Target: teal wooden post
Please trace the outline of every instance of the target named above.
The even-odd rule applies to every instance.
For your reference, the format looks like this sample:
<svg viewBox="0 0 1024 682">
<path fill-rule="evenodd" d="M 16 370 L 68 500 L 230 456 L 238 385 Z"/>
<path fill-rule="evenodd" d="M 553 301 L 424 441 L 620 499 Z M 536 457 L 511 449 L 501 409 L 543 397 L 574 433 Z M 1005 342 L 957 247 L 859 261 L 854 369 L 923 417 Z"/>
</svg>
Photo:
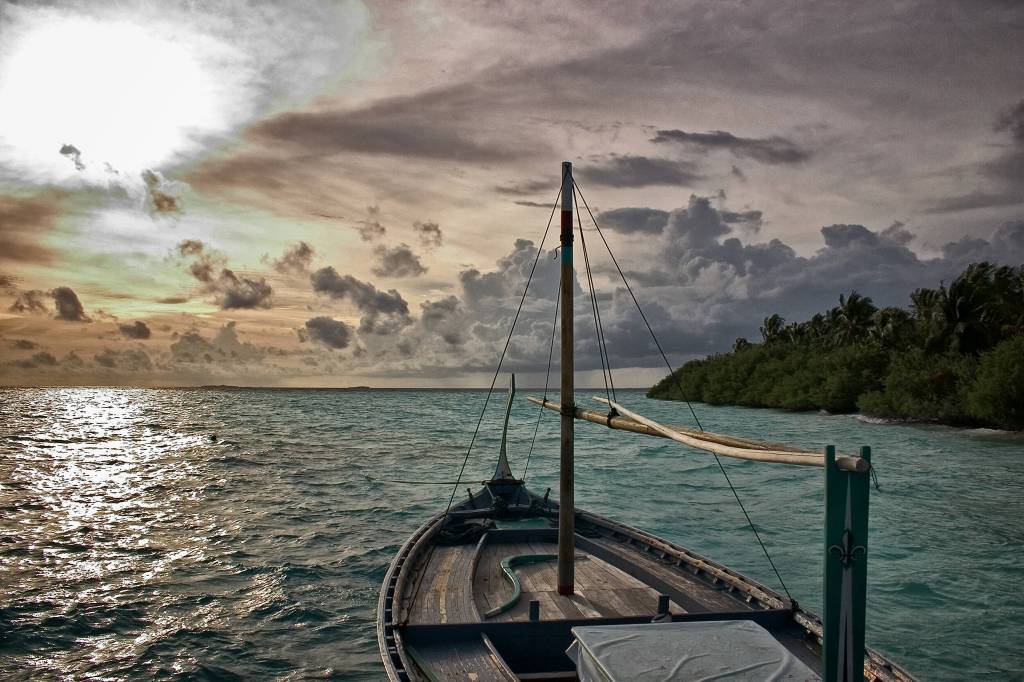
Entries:
<svg viewBox="0 0 1024 682">
<path fill-rule="evenodd" d="M 834 445 L 825 448 L 825 547 L 823 605 L 823 681 L 828 682 L 864 682 L 866 584 L 868 547 L 868 523 L 870 471 L 860 473 L 841 470 L 836 466 Z M 860 455 L 870 462 L 870 448 L 862 447 Z"/>
</svg>

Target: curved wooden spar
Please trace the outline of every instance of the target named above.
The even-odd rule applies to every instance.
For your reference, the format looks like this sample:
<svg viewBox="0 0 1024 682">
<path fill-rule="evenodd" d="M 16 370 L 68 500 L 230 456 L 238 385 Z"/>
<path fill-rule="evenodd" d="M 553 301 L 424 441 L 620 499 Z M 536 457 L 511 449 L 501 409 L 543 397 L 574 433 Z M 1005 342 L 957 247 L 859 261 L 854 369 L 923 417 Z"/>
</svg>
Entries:
<svg viewBox="0 0 1024 682">
<path fill-rule="evenodd" d="M 824 454 L 807 451 L 791 450 L 760 450 L 730 446 L 681 433 L 643 416 L 629 410 L 617 402 L 595 397 L 596 401 L 607 404 L 620 413 L 656 431 L 665 437 L 698 449 L 729 457 L 748 460 L 824 467 Z M 870 463 L 863 458 L 843 455 L 836 455 L 836 465 L 843 470 L 864 473 L 870 469 Z"/>
<path fill-rule="evenodd" d="M 584 420 L 608 426 L 616 430 L 623 430 L 658 437 L 664 437 L 661 433 L 648 426 L 621 415 L 609 416 L 607 412 L 603 412 L 582 408 L 577 405 L 573 407 L 575 419 Z M 786 446 L 761 442 L 743 438 L 701 431 L 675 425 L 669 425 L 664 428 L 707 440 L 733 446 L 764 450 L 788 450 Z M 529 396 L 528 401 L 556 412 L 560 412 L 561 408 L 560 402 Z"/>
<path fill-rule="evenodd" d="M 774 444 L 759 443 L 751 440 L 692 430 L 681 427 L 664 425 L 631 411 L 619 404 L 595 397 L 598 402 L 609 404 L 619 412 L 620 416 L 609 417 L 606 413 L 575 407 L 576 418 L 608 426 L 609 428 L 671 439 L 695 448 L 734 458 L 750 460 L 811 466 L 824 466 L 823 454 Z M 870 468 L 870 464 L 861 458 L 845 455 L 836 455 L 836 463 L 841 470 L 864 472 Z M 561 404 L 530 396 L 529 401 L 557 412 L 561 410 Z"/>
</svg>

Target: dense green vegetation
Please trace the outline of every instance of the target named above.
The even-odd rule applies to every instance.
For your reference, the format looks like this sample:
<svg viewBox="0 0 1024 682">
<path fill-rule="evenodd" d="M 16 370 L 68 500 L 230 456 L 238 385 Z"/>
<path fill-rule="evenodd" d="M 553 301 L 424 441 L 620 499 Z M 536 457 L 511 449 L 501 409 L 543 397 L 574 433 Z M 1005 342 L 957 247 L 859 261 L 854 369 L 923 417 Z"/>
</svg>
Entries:
<svg viewBox="0 0 1024 682">
<path fill-rule="evenodd" d="M 648 394 L 652 398 L 697 400 L 709 403 L 802 410 L 823 409 L 832 412 L 859 412 L 878 417 L 1024 430 L 1024 267 L 997 267 L 985 262 L 970 266 L 947 286 L 913 291 L 909 308 L 877 308 L 870 299 L 855 292 L 839 298 L 839 305 L 804 322 L 788 324 L 777 314 L 763 320 L 761 344 L 737 339 L 731 352 L 691 361 L 653 387 Z"/>
</svg>

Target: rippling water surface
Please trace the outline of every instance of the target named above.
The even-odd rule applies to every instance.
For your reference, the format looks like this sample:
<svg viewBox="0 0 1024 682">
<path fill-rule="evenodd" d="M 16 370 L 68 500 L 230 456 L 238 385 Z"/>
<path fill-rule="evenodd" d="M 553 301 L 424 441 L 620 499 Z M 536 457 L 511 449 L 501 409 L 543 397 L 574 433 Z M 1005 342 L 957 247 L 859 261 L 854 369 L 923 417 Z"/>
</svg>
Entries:
<svg viewBox="0 0 1024 682">
<path fill-rule="evenodd" d="M 453 391 L 0 389 L 0 675 L 7 678 L 282 678 L 381 679 L 374 629 L 377 591 L 388 562 L 414 528 L 446 502 L 451 488 L 391 482 L 378 479 L 452 479 L 458 468 L 484 393 Z M 882 489 L 872 493 L 868 644 L 888 653 L 925 680 L 1024 680 L 1024 437 L 996 432 L 869 424 L 852 417 L 696 406 L 707 429 L 815 447 L 831 442 L 849 451 L 872 444 Z M 676 445 L 586 424 L 578 427 L 578 504 L 685 544 L 772 585 L 777 585 L 711 459 Z M 820 470 L 725 461 L 793 596 L 818 611 L 821 569 L 822 482 Z M 531 488 L 556 487 L 557 415 L 545 414 L 529 475 Z M 498 439 L 499 399 L 467 470 L 477 479 L 491 472 Z M 515 471 L 521 471 L 537 410 L 521 400 L 516 409 L 510 453 Z M 623 402 L 664 421 L 689 424 L 682 405 L 649 401 L 636 392 L 619 392 Z"/>
</svg>

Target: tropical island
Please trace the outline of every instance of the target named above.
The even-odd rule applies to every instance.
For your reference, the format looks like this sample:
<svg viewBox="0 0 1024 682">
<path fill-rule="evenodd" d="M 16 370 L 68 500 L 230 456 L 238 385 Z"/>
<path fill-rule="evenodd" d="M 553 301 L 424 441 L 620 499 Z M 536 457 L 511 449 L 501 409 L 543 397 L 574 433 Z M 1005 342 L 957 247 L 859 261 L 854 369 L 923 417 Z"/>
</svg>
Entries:
<svg viewBox="0 0 1024 682">
<path fill-rule="evenodd" d="M 864 414 L 887 419 L 1024 430 L 1024 267 L 995 266 L 985 262 L 971 264 L 948 285 L 914 290 L 908 308 L 875 306 L 871 299 L 854 292 L 839 297 L 839 305 L 802 322 L 790 323 L 775 313 L 763 320 L 760 344 L 737 338 L 731 351 L 688 362 L 649 390 L 650 398 L 700 401 L 711 404 Z"/>
</svg>

